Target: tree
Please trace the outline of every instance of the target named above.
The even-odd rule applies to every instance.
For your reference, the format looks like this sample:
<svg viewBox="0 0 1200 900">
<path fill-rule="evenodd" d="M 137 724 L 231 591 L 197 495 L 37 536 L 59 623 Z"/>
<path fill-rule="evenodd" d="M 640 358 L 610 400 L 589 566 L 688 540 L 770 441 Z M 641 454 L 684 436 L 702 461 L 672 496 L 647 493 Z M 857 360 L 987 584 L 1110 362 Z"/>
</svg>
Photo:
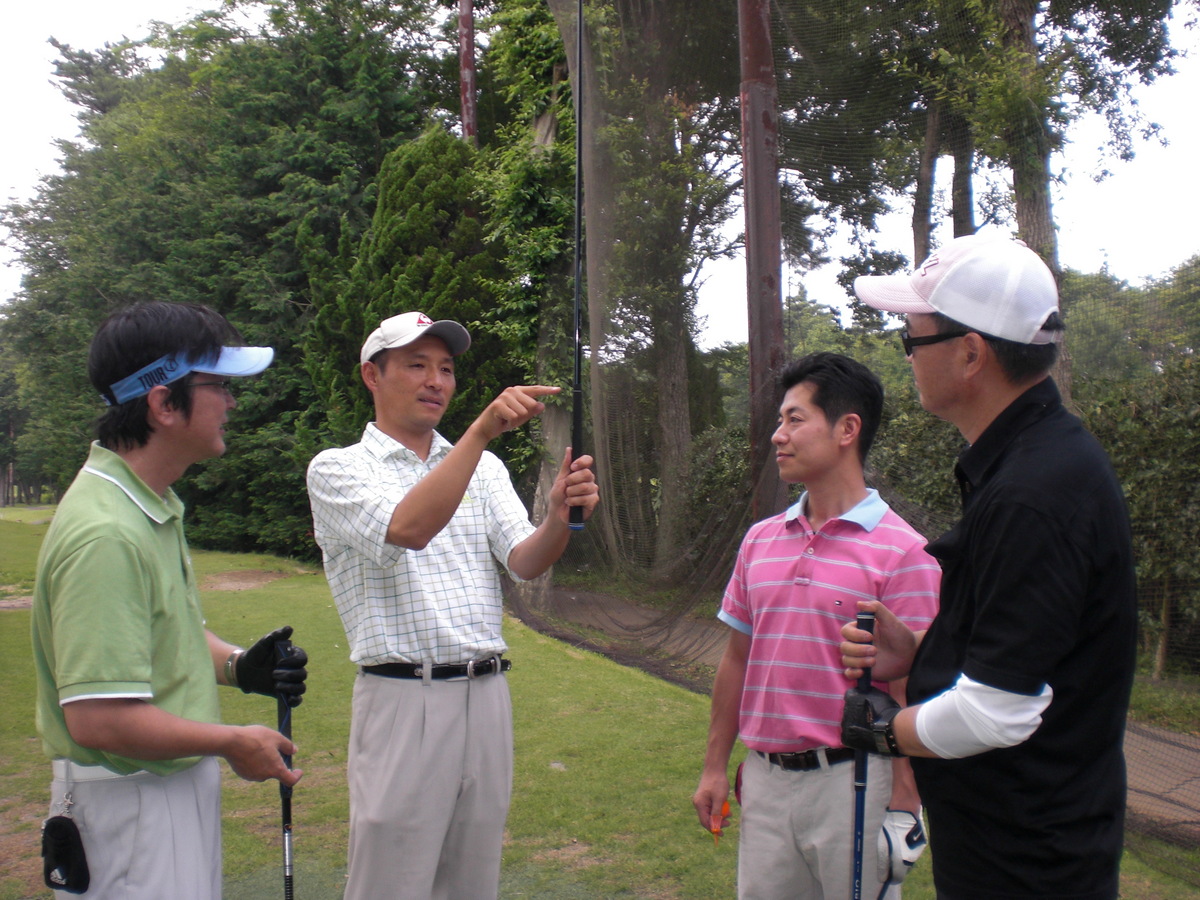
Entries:
<svg viewBox="0 0 1200 900">
<path fill-rule="evenodd" d="M 780 168 L 786 175 L 784 222 L 785 247 L 792 264 L 804 269 L 825 263 L 824 241 L 838 220 L 852 227 L 856 240 L 865 240 L 859 230 L 873 231 L 879 216 L 888 211 L 887 197 L 906 188 L 912 181 L 923 120 L 914 110 L 919 80 L 896 62 L 929 26 L 921 6 L 909 3 L 857 6 L 822 0 L 814 3 L 782 3 L 778 8 L 774 38 L 780 100 Z"/>
<path fill-rule="evenodd" d="M 52 423 L 64 419 L 84 430 L 89 417 L 69 408 L 67 399 L 92 396 L 83 374 L 83 354 L 99 319 L 118 306 L 146 299 L 203 301 L 229 316 L 251 342 L 276 347 L 276 365 L 243 388 L 231 427 L 237 450 L 179 482 L 189 506 L 189 533 L 198 544 L 312 554 L 302 466 L 279 466 L 294 455 L 297 415 L 311 406 L 311 391 L 299 365 L 298 339 L 308 315 L 313 279 L 343 241 L 356 241 L 369 220 L 379 166 L 387 151 L 418 132 L 419 112 L 410 81 L 420 48 L 405 38 L 406 29 L 425 21 L 423 4 L 387 4 L 362 0 L 243 2 L 266 13 L 258 29 L 238 25 L 235 5 L 156 32 L 149 44 L 115 44 L 93 54 L 61 46 L 60 76 L 66 94 L 81 106 L 82 139 L 61 145 L 63 174 L 46 179 L 32 203 L 5 210 L 30 275 L 4 318 L 5 332 L 19 347 L 63 347 L 54 375 L 29 387 L 27 430 L 56 435 L 58 446 L 71 444 Z M 151 49 L 163 55 L 155 66 L 146 59 Z M 57 463 L 57 479 L 70 468 Z"/>
<path fill-rule="evenodd" d="M 1145 291 L 1133 288 L 1103 272 L 1091 276 L 1066 269 L 1062 275 L 1061 299 L 1075 380 L 1123 380 L 1145 376 L 1153 370 L 1153 354 L 1149 352 L 1149 333 L 1153 319 L 1149 299 Z"/>
<path fill-rule="evenodd" d="M 1057 271 L 1057 250 L 1049 201 L 1050 159 L 1072 122 L 1086 111 L 1100 112 L 1109 123 L 1115 154 L 1130 156 L 1134 131 L 1153 137 L 1157 127 L 1141 121 L 1128 95 L 1131 85 L 1168 74 L 1175 51 L 1168 46 L 1165 23 L 1172 6 L 1170 0 L 1099 2 L 1095 0 L 974 0 L 960 2 L 853 7 L 831 3 L 780 3 L 777 48 L 781 109 L 781 168 L 791 174 L 784 198 L 795 198 L 802 205 L 785 204 L 785 239 L 799 268 L 821 262 L 821 238 L 833 220 L 850 225 L 860 249 L 854 269 L 887 272 L 888 259 L 872 259 L 870 240 L 876 218 L 893 200 L 913 194 L 914 263 L 928 255 L 938 211 L 934 188 L 938 158 L 949 153 L 955 161 L 950 204 L 954 236 L 974 232 L 976 225 L 1015 216 L 1018 234 Z M 985 166 L 1008 172 L 1012 180 L 1002 195 L 993 188 L 976 192 L 971 179 Z"/>
<path fill-rule="evenodd" d="M 564 394 L 546 399 L 547 408 L 537 421 L 548 454 L 542 461 L 532 502 L 535 521 L 544 514 L 562 450 L 571 442 L 571 398 L 567 390 L 573 383 L 574 270 L 574 123 L 565 49 L 547 5 L 539 0 L 502 0 L 484 24 L 490 34 L 482 69 L 493 90 L 490 107 L 497 113 L 493 138 L 485 146 L 478 166 L 487 241 L 507 262 L 504 276 L 492 285 L 497 316 L 519 357 L 532 361 L 532 376 L 537 383 L 562 386 Z M 572 448 L 577 453 L 591 453 L 587 440 L 583 447 Z M 541 591 L 547 578 L 528 588 Z"/>
<path fill-rule="evenodd" d="M 1109 452 L 1123 487 L 1130 510 L 1137 569 L 1141 633 L 1152 662 L 1152 676 L 1158 680 L 1167 675 L 1173 647 L 1194 646 L 1200 614 L 1200 569 L 1193 541 L 1200 528 L 1200 364 L 1191 354 L 1180 354 L 1166 361 L 1160 370 L 1142 377 L 1098 386 L 1083 408 L 1087 425 Z"/>
<path fill-rule="evenodd" d="M 461 322 L 472 335 L 472 347 L 457 365 L 458 386 L 439 429 L 453 440 L 507 384 L 526 382 L 529 372 L 527 359 L 512 351 L 508 326 L 494 302 L 493 287 L 505 274 L 498 254 L 484 243 L 485 228 L 476 205 L 478 184 L 474 168 L 476 151 L 440 126 L 433 126 L 417 140 L 399 147 L 386 158 L 379 179 L 379 197 L 372 224 L 353 253 L 342 256 L 347 275 L 332 282 L 337 288 L 316 298 L 316 314 L 305 338 L 304 362 L 320 399 L 315 449 L 354 442 L 374 413 L 371 401 L 358 376 L 360 346 L 382 318 L 416 309 L 436 318 L 451 318 Z M 532 453 L 526 432 L 511 432 L 496 442 L 504 457 L 522 469 Z"/>
<path fill-rule="evenodd" d="M 1060 147 L 1071 122 L 1088 110 L 1101 113 L 1109 123 L 1114 148 L 1121 156 L 1131 153 L 1130 134 L 1142 125 L 1127 94 L 1134 81 L 1149 82 L 1167 73 L 1176 52 L 1169 46 L 1165 24 L 1172 7 L 1171 0 L 1100 2 L 1096 0 L 1060 0 L 1045 5 L 1032 0 L 976 0 L 966 4 L 936 4 L 931 8 L 934 24 L 924 48 L 924 61 L 918 53 L 897 64 L 920 77 L 931 116 L 944 108 L 957 123 L 965 123 L 975 148 L 985 161 L 1010 171 L 1017 233 L 1058 272 L 1057 247 L 1050 204 L 1050 155 Z M 961 149 L 962 142 L 933 129 L 926 141 Z M 957 149 L 955 176 L 969 160 Z M 916 222 L 917 231 L 929 227 L 927 222 Z M 1146 133 L 1153 134 L 1157 126 L 1147 126 Z"/>
<path fill-rule="evenodd" d="M 718 173 L 722 160 L 736 159 L 734 94 L 737 82 L 735 9 L 724 3 L 630 3 L 621 1 L 589 8 L 583 78 L 585 217 L 588 241 L 587 271 L 591 393 L 598 474 L 606 501 L 591 525 L 602 533 L 604 545 L 615 558 L 633 559 L 636 541 L 655 541 L 654 572 L 664 578 L 680 560 L 678 549 L 685 531 L 692 422 L 680 410 L 690 410 L 688 364 L 695 356 L 692 286 L 688 278 L 703 258 L 722 251 L 715 228 L 728 214 L 733 185 Z M 653 533 L 636 534 L 612 518 L 615 510 L 646 503 L 647 493 L 633 466 L 632 449 L 618 446 L 614 416 L 624 416 L 633 398 L 608 393 L 618 382 L 633 390 L 641 374 L 621 371 L 612 362 L 626 352 L 653 367 L 657 424 L 653 435 L 659 493 Z M 575 4 L 554 0 L 550 4 L 565 45 L 574 46 L 576 31 Z"/>
<path fill-rule="evenodd" d="M 1155 286 L 1150 293 L 1155 303 L 1162 308 L 1168 333 L 1163 336 L 1163 343 L 1178 353 L 1194 354 L 1200 351 L 1200 254 L 1176 268 L 1161 284 Z"/>
<path fill-rule="evenodd" d="M 1064 278 L 1064 304 L 1076 371 L 1076 399 L 1084 422 L 1107 450 L 1123 486 L 1130 511 L 1137 568 L 1142 639 L 1156 679 L 1182 663 L 1194 667 L 1194 655 L 1186 651 L 1200 640 L 1200 571 L 1193 545 L 1200 526 L 1197 509 L 1200 473 L 1200 372 L 1195 353 L 1197 326 L 1196 260 L 1191 260 L 1157 283 L 1135 290 L 1105 275 L 1083 276 L 1067 271 Z"/>
</svg>

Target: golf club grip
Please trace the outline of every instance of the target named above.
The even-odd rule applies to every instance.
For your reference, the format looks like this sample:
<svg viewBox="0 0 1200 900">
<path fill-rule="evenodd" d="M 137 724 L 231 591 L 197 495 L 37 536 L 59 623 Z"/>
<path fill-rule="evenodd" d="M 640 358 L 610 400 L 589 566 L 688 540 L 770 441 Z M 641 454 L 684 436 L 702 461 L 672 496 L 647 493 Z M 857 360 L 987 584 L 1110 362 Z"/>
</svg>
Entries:
<svg viewBox="0 0 1200 900">
<path fill-rule="evenodd" d="M 870 612 L 861 611 L 857 613 L 856 622 L 857 627 L 873 635 L 875 624 L 875 614 Z M 866 691 L 870 689 L 872 680 L 871 671 L 871 667 L 863 668 L 862 674 L 857 681 L 857 686 L 859 690 Z"/>
<path fill-rule="evenodd" d="M 574 419 L 572 431 L 572 459 L 578 458 L 581 454 L 580 448 L 582 443 L 582 391 L 577 389 L 574 393 L 573 402 L 574 409 L 573 414 Z M 570 529 L 574 531 L 584 530 L 584 508 L 579 506 L 570 506 L 568 524 Z"/>
<path fill-rule="evenodd" d="M 572 446 L 571 450 L 573 460 L 578 458 L 582 453 L 581 449 L 583 440 L 582 413 L 583 396 L 578 381 L 572 391 L 573 398 Z M 584 526 L 584 511 L 582 507 L 573 506 L 569 508 L 569 517 L 568 522 L 570 530 L 582 530 Z"/>
<path fill-rule="evenodd" d="M 291 713 L 292 709 L 286 697 L 282 694 L 276 694 L 277 706 L 278 731 L 288 740 L 292 739 Z M 289 639 L 275 642 L 275 660 L 278 662 L 291 656 L 293 651 L 293 644 Z M 283 758 L 287 768 L 292 769 L 292 756 L 284 753 Z M 281 792 L 286 788 L 281 783 Z M 290 789 L 287 790 L 290 797 Z"/>
</svg>

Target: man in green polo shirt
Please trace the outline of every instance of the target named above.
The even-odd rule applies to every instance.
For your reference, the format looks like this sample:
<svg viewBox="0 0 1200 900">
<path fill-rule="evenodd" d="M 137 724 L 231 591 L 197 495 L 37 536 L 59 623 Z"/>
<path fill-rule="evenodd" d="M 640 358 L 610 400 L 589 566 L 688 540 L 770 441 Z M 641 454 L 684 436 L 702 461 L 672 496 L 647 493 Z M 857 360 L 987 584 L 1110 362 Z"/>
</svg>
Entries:
<svg viewBox="0 0 1200 900">
<path fill-rule="evenodd" d="M 297 648 L 280 660 L 276 645 L 290 637 L 291 627 L 280 628 L 244 651 L 206 630 L 182 525 L 183 505 L 170 486 L 195 462 L 223 454 L 226 416 L 235 405 L 227 377 L 259 374 L 272 360 L 271 348 L 245 347 L 233 325 L 212 310 L 191 304 L 149 303 L 119 311 L 102 323 L 89 349 L 89 377 L 108 405 L 87 461 L 61 502 L 39 556 L 32 619 L 32 640 L 38 687 L 37 724 L 45 752 L 53 761 L 51 814 L 71 816 L 81 834 L 88 872 L 86 896 L 146 900 L 209 900 L 222 895 L 218 757 L 224 757 L 239 776 L 256 782 L 274 777 L 290 787 L 301 775 L 282 760 L 296 751 L 291 741 L 269 727 L 221 725 L 216 687 L 223 683 L 299 703 L 304 690 L 306 655 Z M 47 865 L 47 885 L 80 893 L 70 863 Z"/>
</svg>

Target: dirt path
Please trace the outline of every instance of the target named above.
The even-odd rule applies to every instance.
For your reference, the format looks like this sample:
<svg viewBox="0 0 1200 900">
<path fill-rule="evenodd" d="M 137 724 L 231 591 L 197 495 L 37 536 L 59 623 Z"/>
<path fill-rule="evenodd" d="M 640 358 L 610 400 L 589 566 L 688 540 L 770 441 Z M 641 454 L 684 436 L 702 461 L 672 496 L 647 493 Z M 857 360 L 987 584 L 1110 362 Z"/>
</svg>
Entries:
<svg viewBox="0 0 1200 900">
<path fill-rule="evenodd" d="M 277 571 L 247 569 L 218 573 L 200 579 L 199 589 L 203 591 L 239 591 L 253 589 L 287 576 L 292 573 Z M 18 595 L 14 596 L 0 597 L 0 609 L 26 609 L 32 605 L 32 595 Z M 0 585 L 0 591 L 5 586 Z"/>
<path fill-rule="evenodd" d="M 1127 808 L 1130 824 L 1140 831 L 1192 849 L 1200 847 L 1200 737 L 1184 735 L 1137 723 L 1131 723 L 1127 727 L 1125 745 L 1129 782 Z"/>
</svg>

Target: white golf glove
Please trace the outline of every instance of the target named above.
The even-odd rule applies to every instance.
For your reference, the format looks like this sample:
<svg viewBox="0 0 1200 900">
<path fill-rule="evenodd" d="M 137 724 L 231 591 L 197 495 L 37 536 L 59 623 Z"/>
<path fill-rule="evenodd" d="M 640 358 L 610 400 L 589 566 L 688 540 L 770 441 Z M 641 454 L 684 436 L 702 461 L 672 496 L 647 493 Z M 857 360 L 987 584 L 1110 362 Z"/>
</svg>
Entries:
<svg viewBox="0 0 1200 900">
<path fill-rule="evenodd" d="M 902 882 L 927 846 L 927 842 L 919 814 L 915 816 L 910 812 L 888 808 L 886 812 L 878 841 L 878 872 L 880 881 L 895 884 Z"/>
</svg>

